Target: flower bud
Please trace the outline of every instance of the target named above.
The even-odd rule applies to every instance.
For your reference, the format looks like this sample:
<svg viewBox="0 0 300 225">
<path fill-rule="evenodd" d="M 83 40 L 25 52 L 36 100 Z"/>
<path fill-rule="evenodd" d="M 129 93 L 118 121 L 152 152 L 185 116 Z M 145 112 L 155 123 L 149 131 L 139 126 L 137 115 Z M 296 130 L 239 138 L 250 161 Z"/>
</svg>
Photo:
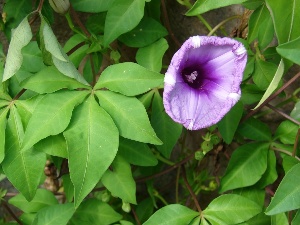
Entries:
<svg viewBox="0 0 300 225">
<path fill-rule="evenodd" d="M 132 210 L 131 209 L 130 203 L 124 202 L 123 200 L 122 206 L 122 210 L 127 213 L 128 213 Z"/>
<path fill-rule="evenodd" d="M 49 2 L 54 11 L 60 14 L 66 14 L 68 11 L 70 7 L 70 3 L 69 0 L 49 0 Z"/>
</svg>

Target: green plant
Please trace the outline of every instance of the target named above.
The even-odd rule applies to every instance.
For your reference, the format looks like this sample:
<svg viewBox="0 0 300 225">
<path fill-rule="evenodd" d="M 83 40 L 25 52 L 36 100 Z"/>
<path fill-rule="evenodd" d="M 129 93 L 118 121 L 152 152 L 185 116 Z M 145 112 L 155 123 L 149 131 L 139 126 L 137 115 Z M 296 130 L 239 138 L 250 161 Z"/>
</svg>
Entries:
<svg viewBox="0 0 300 225">
<path fill-rule="evenodd" d="M 2 82 L 0 86 L 0 148 L 1 178 L 7 177 L 19 193 L 14 194 L 0 188 L 1 204 L 13 218 L 3 218 L 0 224 L 114 224 L 175 225 L 282 224 L 300 224 L 299 145 L 299 88 L 288 94 L 284 94 L 286 89 L 300 77 L 299 71 L 290 78 L 286 75 L 293 64 L 300 64 L 300 11 L 300 0 L 259 0 L 197 1 L 192 5 L 189 0 L 176 1 L 189 9 L 186 16 L 196 16 L 207 28 L 208 36 L 216 35 L 225 23 L 234 19 L 241 21 L 241 29 L 248 22 L 248 34 L 244 37 L 239 30 L 234 38 L 243 43 L 247 51 L 248 59 L 241 87 L 242 93 L 240 101 L 216 124 L 198 133 L 197 149 L 188 148 L 188 139 L 196 132 L 183 129 L 181 124 L 176 123 L 165 113 L 161 91 L 164 87 L 163 59 L 168 48 L 167 34 L 171 34 L 172 42 L 179 43 L 169 26 L 165 29 L 160 20 L 162 11 L 166 11 L 165 0 L 70 0 L 70 8 L 66 0 L 41 1 L 23 0 L 6 0 L 0 28 L 10 41 L 8 53 L 4 53 L 1 44 L 0 55 L 0 74 Z M 251 13 L 227 18 L 212 29 L 202 14 L 208 11 L 234 4 L 240 4 Z M 73 35 L 61 45 L 51 28 L 54 18 L 52 7 L 64 16 Z M 279 113 L 285 119 L 275 128 L 263 120 L 263 116 L 271 112 Z M 280 109 L 290 103 L 294 109 L 288 114 Z M 12 212 L 11 204 L 23 211 L 20 216 Z M 224 161 L 227 168 L 224 174 L 219 173 L 218 169 Z M 210 196 L 210 201 L 203 208 L 202 196 Z M 82 22 L 78 12 L 88 13 L 86 21 Z M 162 182 L 174 197 L 172 199 L 161 187 Z M 126 54 L 128 49 L 136 53 L 134 59 Z M 171 158 L 175 145 L 178 150 L 176 159 Z M 168 180 L 164 183 L 162 176 L 172 172 Z M 263 106 L 269 109 L 262 111 Z"/>
</svg>

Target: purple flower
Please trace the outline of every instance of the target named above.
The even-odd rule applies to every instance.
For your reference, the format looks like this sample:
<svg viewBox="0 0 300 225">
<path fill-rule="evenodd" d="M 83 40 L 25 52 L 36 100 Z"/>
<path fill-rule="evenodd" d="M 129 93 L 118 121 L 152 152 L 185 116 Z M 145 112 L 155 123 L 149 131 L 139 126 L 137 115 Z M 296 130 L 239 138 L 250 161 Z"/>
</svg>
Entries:
<svg viewBox="0 0 300 225">
<path fill-rule="evenodd" d="M 163 99 L 166 113 L 176 122 L 183 124 L 188 130 L 196 130 L 210 126 L 220 121 L 223 117 L 236 103 L 240 98 L 241 92 L 240 87 L 247 58 L 247 52 L 243 45 L 238 41 L 228 38 L 200 36 L 194 36 L 189 38 L 175 54 L 165 75 Z"/>
</svg>

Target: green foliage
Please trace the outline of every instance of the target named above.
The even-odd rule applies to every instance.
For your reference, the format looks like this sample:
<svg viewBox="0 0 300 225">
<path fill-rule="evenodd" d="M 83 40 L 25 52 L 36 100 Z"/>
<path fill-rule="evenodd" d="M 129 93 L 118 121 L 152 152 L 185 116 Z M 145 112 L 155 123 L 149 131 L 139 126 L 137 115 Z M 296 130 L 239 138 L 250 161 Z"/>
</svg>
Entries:
<svg viewBox="0 0 300 225">
<path fill-rule="evenodd" d="M 0 43 L 0 162 L 1 202 L 6 208 L 17 207 L 21 212 L 15 215 L 6 215 L 0 220 L 0 224 L 14 224 L 13 218 L 18 224 L 93 225 L 132 225 L 136 224 L 151 225 L 227 225 L 232 224 L 249 225 L 300 224 L 299 143 L 299 90 L 296 86 L 283 93 L 270 96 L 280 87 L 284 92 L 300 75 L 287 70 L 294 64 L 300 64 L 300 12 L 300 0 L 285 1 L 281 0 L 199 0 L 195 1 L 177 0 L 188 16 L 196 16 L 207 29 L 210 35 L 233 36 L 247 48 L 248 61 L 242 79 L 240 100 L 217 124 L 197 132 L 188 131 L 171 119 L 165 111 L 163 101 L 164 74 L 173 54 L 182 40 L 187 37 L 175 32 L 172 17 L 177 16 L 176 21 L 191 19 L 168 10 L 168 1 L 152 0 L 69 0 L 72 6 L 65 15 L 60 15 L 67 23 L 63 40 L 57 32 L 56 16 L 48 1 L 18 0 L 6 0 L 0 22 L 0 29 L 10 41 L 8 52 Z M 220 15 L 225 20 L 219 21 L 219 16 L 213 21 L 214 27 L 206 20 L 207 12 L 239 3 L 247 9 L 244 14 L 231 17 Z M 13 193 L 8 189 L 2 188 L 2 182 L 8 182 L 16 189 Z M 227 28 L 227 22 L 233 20 L 236 27 Z M 272 111 L 285 117 L 275 120 Z M 257 112 L 261 105 L 269 107 Z M 199 107 L 206 103 L 199 102 Z"/>
</svg>

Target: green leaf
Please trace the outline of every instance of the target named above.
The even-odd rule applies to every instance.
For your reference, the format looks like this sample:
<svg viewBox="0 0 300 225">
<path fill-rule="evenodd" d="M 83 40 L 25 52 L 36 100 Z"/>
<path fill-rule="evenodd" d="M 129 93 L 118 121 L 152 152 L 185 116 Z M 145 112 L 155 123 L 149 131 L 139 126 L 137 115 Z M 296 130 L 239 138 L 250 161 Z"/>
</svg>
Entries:
<svg viewBox="0 0 300 225">
<path fill-rule="evenodd" d="M 163 101 L 158 91 L 156 91 L 153 99 L 152 106 L 151 123 L 158 137 L 162 140 L 163 144 L 161 145 L 156 146 L 159 152 L 163 154 L 165 157 L 169 158 L 173 149 L 179 138 L 182 132 L 182 125 L 174 122 L 165 112 L 163 105 Z"/>
<path fill-rule="evenodd" d="M 283 212 L 285 212 L 300 208 L 300 179 L 298 179 L 300 175 L 300 164 L 296 164 L 295 166 L 288 171 L 282 180 L 275 193 L 275 194 L 266 210 L 266 214 L 269 215 L 274 215 Z"/>
<path fill-rule="evenodd" d="M 156 72 L 160 72 L 162 68 L 162 60 L 165 53 L 169 46 L 168 45 L 167 41 L 163 38 L 162 38 L 157 41 L 153 43 L 152 44 L 142 48 L 139 48 L 136 54 L 136 59 L 137 63 L 152 71 Z"/>
<path fill-rule="evenodd" d="M 290 115 L 291 117 L 299 121 L 300 121 L 300 101 L 298 101 L 295 105 Z"/>
<path fill-rule="evenodd" d="M 293 166 L 294 166 L 300 162 L 294 157 L 284 154 L 282 154 L 283 161 L 282 164 L 283 168 L 286 174 Z"/>
<path fill-rule="evenodd" d="M 70 55 L 69 56 L 70 61 L 74 64 L 76 68 L 77 68 L 82 60 L 86 55 L 89 47 L 87 44 L 84 44 L 84 45 L 80 47 Z M 87 40 L 80 34 L 75 34 L 69 39 L 68 39 L 63 48 L 63 49 L 65 52 L 69 52 L 71 50 L 76 46 L 80 44 L 85 42 Z"/>
<path fill-rule="evenodd" d="M 267 169 L 260 180 L 259 181 L 256 185 L 257 187 L 261 188 L 265 188 L 266 186 L 271 184 L 275 182 L 278 176 L 277 174 L 276 165 L 276 159 L 275 152 L 270 150 L 268 152 L 268 156 Z"/>
<path fill-rule="evenodd" d="M 259 102 L 254 109 L 258 108 L 273 92 L 278 86 L 279 82 L 280 82 L 282 77 L 284 73 L 284 63 L 282 59 L 281 60 L 279 64 L 275 74 L 271 82 L 263 96 Z"/>
<path fill-rule="evenodd" d="M 50 136 L 42 140 L 35 144 L 35 149 L 39 151 L 41 151 L 48 154 L 52 156 L 56 156 L 64 158 L 67 158 L 68 156 L 67 151 L 67 147 L 65 139 L 62 134 L 57 134 L 59 135 L 51 136 Z"/>
<path fill-rule="evenodd" d="M 8 0 L 10 1 L 5 1 L 4 8 L 3 6 L 3 11 L 6 15 L 6 21 L 4 33 L 9 37 L 10 35 L 11 30 L 16 28 L 22 20 L 26 16 L 33 10 L 32 5 L 33 5 L 31 0 Z"/>
<path fill-rule="evenodd" d="M 10 111 L 10 115 L 8 121 L 6 131 L 6 138 L 5 142 L 6 154 L 4 159 L 2 165 L 3 170 L 7 177 L 14 186 L 17 189 L 23 194 L 28 201 L 32 200 L 36 192 L 37 187 L 40 182 L 46 160 L 46 156 L 44 153 L 35 151 L 32 147 L 25 150 L 21 150 L 22 140 L 23 142 L 24 132 L 23 127 L 20 116 L 15 106 L 13 106 Z"/>
<path fill-rule="evenodd" d="M 122 34 L 127 32 L 131 30 L 138 25 L 142 18 L 144 14 L 144 10 L 145 2 L 144 0 L 114 0 L 114 1 L 108 10 L 105 23 L 104 34 L 104 41 L 103 39 L 104 46 L 108 46 L 108 45 Z"/>
<path fill-rule="evenodd" d="M 152 199 L 149 197 L 138 203 L 136 210 L 137 217 L 138 217 L 141 223 L 145 222 L 153 213 L 154 209 L 154 207 Z"/>
<path fill-rule="evenodd" d="M 267 217 L 264 213 L 259 213 L 259 214 L 253 217 L 249 220 L 243 223 L 238 224 L 240 225 L 270 225 L 271 223 L 271 219 L 268 215 Z"/>
<path fill-rule="evenodd" d="M 256 85 L 261 89 L 263 90 L 267 89 L 273 78 L 276 72 L 277 68 L 278 67 L 274 64 L 266 61 L 260 60 L 262 59 L 257 59 L 255 65 L 255 69 L 253 75 L 253 80 Z"/>
<path fill-rule="evenodd" d="M 147 46 L 153 43 L 163 37 L 167 35 L 168 33 L 165 27 L 162 26 L 159 22 L 154 19 L 150 17 L 144 17 L 138 25 L 132 30 L 131 31 L 120 36 L 118 39 L 126 45 L 130 47 L 134 47 L 138 48 Z"/>
<path fill-rule="evenodd" d="M 292 224 L 290 225 L 296 225 L 300 224 L 300 210 L 298 210 L 292 221 Z"/>
<path fill-rule="evenodd" d="M 6 119 L 9 108 L 5 108 L 0 110 L 0 165 L 3 160 L 5 155 L 5 132 L 7 119 Z"/>
<path fill-rule="evenodd" d="M 118 197 L 122 199 L 122 201 L 129 203 L 136 204 L 136 185 L 132 175 L 130 164 L 125 161 L 122 157 L 117 155 L 112 164 L 112 172 L 109 168 L 103 175 L 101 180 L 103 184 L 112 194 L 114 196 Z"/>
<path fill-rule="evenodd" d="M 199 215 L 199 213 L 192 210 L 182 205 L 176 204 L 171 204 L 169 205 L 164 207 L 155 212 L 143 225 L 179 225 L 188 224 L 191 220 Z"/>
<path fill-rule="evenodd" d="M 62 91 L 50 94 L 47 94 L 39 103 L 36 107 L 34 112 L 28 124 L 26 131 L 22 148 L 24 149 L 28 149 L 42 139 L 47 137 L 51 135 L 56 135 L 64 131 L 68 125 L 70 121 L 74 107 L 83 101 L 87 94 L 86 92 L 80 91 Z"/>
<path fill-rule="evenodd" d="M 259 31 L 261 28 L 262 27 L 261 24 L 265 22 L 270 16 L 270 14 L 265 4 L 263 4 L 252 13 L 249 20 L 249 30 L 247 40 L 250 43 L 255 40 L 258 36 Z"/>
<path fill-rule="evenodd" d="M 49 53 L 51 54 L 52 61 L 54 65 L 60 72 L 66 76 L 73 78 L 82 83 L 86 85 L 89 85 L 78 71 L 74 65 L 72 63 L 58 42 L 51 28 L 46 21 L 42 15 L 41 17 L 41 26 L 40 30 L 41 30 L 40 34 L 42 41 L 41 41 L 44 45 L 45 50 Z"/>
<path fill-rule="evenodd" d="M 113 2 L 113 0 L 108 1 L 106 0 L 70 0 L 71 3 L 73 7 L 76 11 L 94 13 L 107 11 L 109 9 Z"/>
<path fill-rule="evenodd" d="M 274 37 L 274 28 L 273 21 L 270 15 L 261 25 L 258 34 L 258 41 L 259 47 L 260 49 L 264 49 L 270 44 Z"/>
<path fill-rule="evenodd" d="M 64 193 L 65 193 L 67 201 L 70 202 L 74 201 L 73 200 L 74 194 L 74 186 L 71 181 L 70 176 L 69 174 L 66 174 L 62 176 L 63 182 Z"/>
<path fill-rule="evenodd" d="M 152 89 L 152 90 L 138 97 L 138 100 L 143 104 L 147 111 L 148 108 L 149 110 L 150 104 L 151 106 L 152 101 L 155 91 L 155 89 Z"/>
<path fill-rule="evenodd" d="M 213 200 L 203 212 L 204 218 L 210 221 L 211 220 L 218 222 L 219 225 L 237 224 L 245 221 L 260 213 L 262 210 L 261 206 L 250 200 L 244 197 L 238 195 L 232 194 L 226 194 L 219 197 Z"/>
<path fill-rule="evenodd" d="M 289 42 L 279 45 L 276 49 L 279 54 L 283 57 L 299 65 L 300 65 L 300 51 L 299 53 L 300 45 L 300 37 L 297 38 Z"/>
<path fill-rule="evenodd" d="M 258 88 L 255 84 L 243 84 L 241 85 L 242 93 L 241 100 L 243 103 L 244 104 L 249 105 L 255 103 L 259 101 L 263 95 L 264 94 L 262 90 Z"/>
<path fill-rule="evenodd" d="M 269 127 L 264 123 L 257 119 L 253 118 L 249 118 L 249 119 L 239 125 L 237 132 L 242 135 L 252 140 L 261 141 L 267 141 L 271 140 L 271 131 Z"/>
<path fill-rule="evenodd" d="M 285 213 L 279 213 L 281 214 L 272 215 L 271 218 L 271 225 L 289 225 L 289 223 L 287 217 Z"/>
<path fill-rule="evenodd" d="M 235 133 L 238 126 L 243 113 L 243 104 L 239 101 L 222 119 L 218 124 L 218 128 L 225 143 L 230 144 L 233 139 Z"/>
<path fill-rule="evenodd" d="M 72 78 L 68 77 L 64 75 L 58 70 L 54 66 L 50 66 L 43 69 L 34 75 L 26 79 L 21 82 L 21 86 L 41 94 L 46 93 L 52 93 L 58 90 L 66 88 L 71 89 L 84 88 L 86 89 L 90 87 L 88 86 L 87 86 Z"/>
<path fill-rule="evenodd" d="M 96 91 L 96 94 L 99 99 L 100 105 L 102 107 L 110 114 L 119 130 L 121 136 L 129 139 L 146 143 L 149 143 L 157 145 L 162 144 L 161 140 L 157 137 L 153 129 L 150 124 L 146 111 L 144 107 L 140 101 L 133 97 L 128 97 L 108 91 Z"/>
<path fill-rule="evenodd" d="M 225 0 L 221 1 L 217 0 L 197 0 L 195 4 L 193 6 L 186 14 L 188 16 L 196 16 L 196 15 L 204 13 L 213 9 L 215 9 L 227 6 L 234 4 L 240 4 L 247 1 L 248 0 Z"/>
<path fill-rule="evenodd" d="M 93 89 L 99 89 L 105 87 L 112 91 L 118 92 L 125 95 L 129 96 L 133 96 L 144 93 L 148 91 L 152 88 L 159 86 L 159 85 L 163 84 L 164 75 L 151 71 L 135 63 L 129 62 L 124 62 L 126 63 L 121 63 L 110 66 L 105 69 L 102 73 L 97 83 Z"/>
<path fill-rule="evenodd" d="M 295 142 L 296 137 L 299 127 L 299 126 L 288 120 L 284 121 L 279 125 L 279 126 L 276 131 L 274 139 L 279 139 L 282 143 L 287 144 L 294 144 Z"/>
<path fill-rule="evenodd" d="M 300 13 L 298 9 L 300 8 L 300 0 L 293 0 L 286 2 L 288 1 L 282 0 L 266 0 L 267 5 L 269 10 L 271 11 L 271 15 L 273 19 L 275 30 L 278 40 L 279 44 L 282 44 L 289 41 L 294 40 L 294 39 L 299 37 L 300 35 L 300 27 L 298 26 L 300 23 Z"/>
<path fill-rule="evenodd" d="M 67 142 L 68 150 L 68 155 L 70 175 L 72 182 L 74 185 L 74 201 L 75 207 L 78 207 L 82 200 L 86 197 L 99 181 L 103 174 L 108 168 L 116 155 L 119 142 L 119 136 L 118 131 L 112 119 L 96 102 L 92 95 L 78 107 L 75 108 L 70 125 L 69 126 L 64 133 Z"/>
<path fill-rule="evenodd" d="M 21 52 L 22 48 L 26 46 L 30 41 L 32 38 L 32 34 L 30 26 L 28 22 L 27 15 L 13 32 L 11 41 L 9 47 L 6 60 L 5 69 L 4 67 L 3 81 L 5 81 L 12 77 L 20 68 L 22 64 L 23 60 L 23 56 Z"/>
<path fill-rule="evenodd" d="M 120 137 L 120 140 L 118 154 L 122 156 L 125 160 L 131 164 L 141 166 L 153 166 L 157 165 L 158 161 L 153 154 L 150 149 L 148 145 L 144 143 L 134 141 Z"/>
<path fill-rule="evenodd" d="M 108 225 L 118 221 L 122 218 L 122 215 L 121 215 L 114 211 L 114 210 L 111 206 L 96 199 L 88 199 L 81 204 L 76 211 L 69 223 L 71 225 L 85 224 L 92 225 Z"/>
<path fill-rule="evenodd" d="M 37 221 L 36 225 L 66 225 L 70 219 L 73 215 L 75 211 L 74 207 L 72 203 L 64 203 L 66 204 L 62 204 L 52 205 L 44 208 L 39 211 L 38 212 L 36 216 Z"/>
<path fill-rule="evenodd" d="M 44 68 L 45 66 L 43 62 L 43 61 L 40 49 L 39 49 L 36 41 L 32 41 L 22 49 L 22 54 L 23 58 L 22 69 L 29 72 L 34 73 L 35 73 Z"/>
<path fill-rule="evenodd" d="M 252 187 L 247 187 L 245 188 L 244 188 L 233 190 L 233 194 L 236 194 L 245 197 L 250 200 L 258 204 L 259 206 L 264 207 L 265 201 L 265 190 L 263 189 L 256 189 Z"/>
<path fill-rule="evenodd" d="M 267 168 L 267 161 L 268 147 L 269 147 L 267 143 L 250 143 L 241 146 L 236 149 L 233 153 L 230 160 L 224 176 L 222 177 L 221 181 L 220 192 L 225 192 L 225 191 L 237 188 L 246 187 L 255 184 L 263 175 Z"/>
<path fill-rule="evenodd" d="M 58 202 L 56 198 L 53 193 L 45 189 L 37 189 L 36 193 L 34 197 L 31 201 L 27 201 L 25 197 L 21 194 L 19 194 L 11 198 L 8 202 L 21 210 L 26 213 L 34 213 L 45 207 L 58 204 Z"/>
</svg>

